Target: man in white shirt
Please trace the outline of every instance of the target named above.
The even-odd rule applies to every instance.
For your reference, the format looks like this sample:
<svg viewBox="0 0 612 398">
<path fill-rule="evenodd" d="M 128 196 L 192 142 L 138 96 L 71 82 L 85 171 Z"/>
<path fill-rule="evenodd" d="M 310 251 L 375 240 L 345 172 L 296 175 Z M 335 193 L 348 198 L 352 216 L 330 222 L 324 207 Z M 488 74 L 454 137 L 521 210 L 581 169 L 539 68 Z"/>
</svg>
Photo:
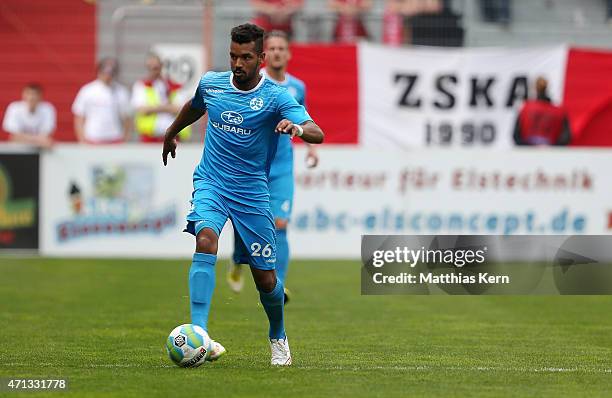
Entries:
<svg viewBox="0 0 612 398">
<path fill-rule="evenodd" d="M 74 127 L 78 142 L 94 144 L 104 144 L 124 142 L 130 130 L 130 114 L 129 94 L 127 89 L 115 81 L 118 70 L 117 60 L 110 58 L 104 58 L 98 63 L 97 74 L 97 79 L 87 84 L 80 89 L 72 106 L 72 111 L 74 115 Z"/>
<path fill-rule="evenodd" d="M 36 83 L 30 83 L 23 88 L 22 95 L 22 100 L 10 103 L 5 113 L 2 126 L 5 131 L 9 133 L 12 141 L 18 142 L 43 148 L 50 148 L 53 143 L 52 134 L 55 130 L 56 126 L 56 111 L 52 104 L 42 100 L 42 87 Z"/>
<path fill-rule="evenodd" d="M 135 112 L 135 130 L 141 142 L 163 142 L 166 130 L 171 124 L 181 108 L 189 98 L 185 96 L 181 85 L 170 80 L 162 77 L 162 62 L 159 56 L 153 53 L 149 53 L 146 60 L 147 76 L 143 79 L 136 81 L 133 86 L 132 91 L 131 105 Z M 191 128 L 187 127 L 178 136 L 185 141 L 190 137 Z"/>
</svg>

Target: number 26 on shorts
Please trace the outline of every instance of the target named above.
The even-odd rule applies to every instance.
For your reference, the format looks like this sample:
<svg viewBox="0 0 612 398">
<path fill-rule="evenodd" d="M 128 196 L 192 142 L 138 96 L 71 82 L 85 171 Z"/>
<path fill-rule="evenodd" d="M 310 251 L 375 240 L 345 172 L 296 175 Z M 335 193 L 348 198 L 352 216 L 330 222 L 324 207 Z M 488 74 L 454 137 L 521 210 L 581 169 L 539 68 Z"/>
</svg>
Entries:
<svg viewBox="0 0 612 398">
<path fill-rule="evenodd" d="M 262 246 L 259 242 L 254 242 L 250 247 L 251 251 L 251 255 L 254 257 L 262 256 L 262 257 L 266 258 L 270 257 L 272 253 L 272 249 L 270 244 L 266 244 L 262 250 Z"/>
</svg>

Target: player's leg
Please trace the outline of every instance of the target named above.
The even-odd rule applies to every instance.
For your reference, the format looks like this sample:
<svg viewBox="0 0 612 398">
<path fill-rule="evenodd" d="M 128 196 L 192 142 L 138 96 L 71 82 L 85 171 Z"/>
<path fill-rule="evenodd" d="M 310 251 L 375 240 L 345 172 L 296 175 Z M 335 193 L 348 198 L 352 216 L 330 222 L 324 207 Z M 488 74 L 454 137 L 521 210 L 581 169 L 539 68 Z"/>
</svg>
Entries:
<svg viewBox="0 0 612 398">
<path fill-rule="evenodd" d="M 281 280 L 277 278 L 275 271 L 259 269 L 254 266 L 251 266 L 252 275 L 260 294 L 260 300 L 266 312 L 269 322 L 269 338 L 271 350 L 271 365 L 288 366 L 292 364 L 292 360 L 284 323 L 284 288 Z"/>
<path fill-rule="evenodd" d="M 271 198 L 270 205 L 275 221 L 277 252 L 276 271 L 278 277 L 286 287 L 286 279 L 290 258 L 290 253 L 287 233 L 287 229 L 291 214 L 293 201 L 294 181 L 292 173 L 287 173 L 270 180 L 270 192 Z M 286 304 L 289 300 L 289 292 L 285 287 L 285 298 Z"/>
<path fill-rule="evenodd" d="M 244 284 L 243 269 L 243 264 L 248 264 L 248 253 L 244 244 L 234 228 L 234 249 L 232 257 L 230 258 L 227 276 L 226 278 L 231 290 L 238 294 L 242 289 Z"/>
<path fill-rule="evenodd" d="M 256 208 L 242 209 L 238 208 L 231 208 L 231 219 L 238 234 L 246 246 L 249 256 L 249 263 L 255 284 L 259 292 L 261 302 L 269 321 L 269 336 L 272 352 L 272 365 L 291 365 L 291 358 L 284 325 L 284 290 L 282 281 L 278 279 L 274 270 L 276 258 L 275 228 L 272 214 L 268 208 Z"/>
<path fill-rule="evenodd" d="M 284 324 L 284 292 L 282 282 L 278 279 L 274 270 L 269 270 L 261 269 L 251 266 L 251 271 L 255 283 L 260 295 L 260 300 L 265 310 L 269 320 L 270 325 L 269 330 L 269 339 L 284 339 L 286 336 Z"/>
<path fill-rule="evenodd" d="M 286 277 L 290 258 L 289 245 L 287 237 L 287 233 L 288 219 L 276 218 L 275 220 L 275 224 L 277 244 L 277 253 L 276 270 L 277 276 L 284 286 L 284 299 L 286 304 L 290 301 L 291 295 L 290 291 L 286 286 Z"/>
<path fill-rule="evenodd" d="M 199 326 L 208 332 L 208 320 L 211 301 L 215 286 L 215 266 L 217 257 L 218 237 L 216 233 L 213 229 L 206 227 L 197 232 L 196 239 L 196 248 L 189 274 L 189 281 L 192 323 Z"/>
<path fill-rule="evenodd" d="M 287 238 L 287 233 L 288 219 L 276 218 L 275 221 L 275 225 L 277 240 L 277 253 L 276 270 L 278 278 L 285 284 L 288 267 L 290 254 L 289 251 L 289 246 Z"/>
<path fill-rule="evenodd" d="M 211 302 L 215 286 L 215 266 L 217 258 L 218 237 L 228 217 L 228 213 L 221 198 L 211 192 L 195 192 L 192 209 L 188 217 L 188 222 L 186 231 L 192 233 L 196 238 L 196 247 L 189 274 L 190 307 L 192 323 L 201 327 L 208 332 L 208 320 Z M 225 353 L 225 349 L 221 344 L 214 342 L 209 359 L 215 360 Z"/>
</svg>

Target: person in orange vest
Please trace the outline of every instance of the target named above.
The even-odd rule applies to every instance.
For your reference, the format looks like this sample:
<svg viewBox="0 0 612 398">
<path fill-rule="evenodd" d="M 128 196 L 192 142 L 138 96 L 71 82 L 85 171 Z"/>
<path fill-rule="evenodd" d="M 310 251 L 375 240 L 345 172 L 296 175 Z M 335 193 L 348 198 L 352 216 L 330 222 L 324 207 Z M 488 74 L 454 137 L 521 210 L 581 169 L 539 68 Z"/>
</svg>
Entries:
<svg viewBox="0 0 612 398">
<path fill-rule="evenodd" d="M 181 85 L 162 77 L 162 60 L 157 54 L 149 53 L 146 59 L 147 77 L 134 83 L 132 91 L 132 106 L 136 113 L 135 118 L 135 129 L 141 142 L 163 142 L 165 132 L 172 122 L 184 103 L 188 100 L 181 92 Z M 188 140 L 191 135 L 191 129 L 187 128 L 178 135 L 181 140 Z"/>
<path fill-rule="evenodd" d="M 515 124 L 514 137 L 515 144 L 520 146 L 527 145 L 557 145 L 559 146 L 568 145 L 572 136 L 568 119 L 567 114 L 563 108 L 552 103 L 547 91 L 548 83 L 545 78 L 539 77 L 536 81 L 536 99 L 525 101 L 519 113 Z"/>
</svg>

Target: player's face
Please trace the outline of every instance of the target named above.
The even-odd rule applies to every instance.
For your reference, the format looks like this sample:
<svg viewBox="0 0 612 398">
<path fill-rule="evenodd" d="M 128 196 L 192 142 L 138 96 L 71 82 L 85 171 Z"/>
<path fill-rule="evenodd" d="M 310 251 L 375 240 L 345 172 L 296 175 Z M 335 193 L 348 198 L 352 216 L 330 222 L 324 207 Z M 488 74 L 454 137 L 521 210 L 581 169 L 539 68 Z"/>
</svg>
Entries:
<svg viewBox="0 0 612 398">
<path fill-rule="evenodd" d="M 291 57 L 289 49 L 289 44 L 284 38 L 280 37 L 269 37 L 266 41 L 265 54 L 266 52 L 266 64 L 275 69 L 285 68 L 287 64 Z"/>
<path fill-rule="evenodd" d="M 254 79 L 259 74 L 259 70 L 265 56 L 265 53 L 258 54 L 255 50 L 255 42 L 241 44 L 232 42 L 230 48 L 230 53 L 231 69 L 234 75 L 235 80 L 240 83 L 245 83 Z"/>
</svg>

